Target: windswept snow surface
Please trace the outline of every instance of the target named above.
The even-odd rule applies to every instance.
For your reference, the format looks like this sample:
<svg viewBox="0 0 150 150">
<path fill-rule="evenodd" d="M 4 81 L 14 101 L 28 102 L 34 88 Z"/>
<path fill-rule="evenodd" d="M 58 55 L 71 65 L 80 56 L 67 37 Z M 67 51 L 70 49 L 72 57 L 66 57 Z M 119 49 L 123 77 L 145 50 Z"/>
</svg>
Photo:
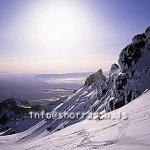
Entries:
<svg viewBox="0 0 150 150">
<path fill-rule="evenodd" d="M 150 150 L 150 91 L 146 91 L 143 95 L 136 99 L 131 102 L 125 106 L 109 113 L 111 116 L 115 116 L 120 113 L 125 113 L 128 115 L 128 119 L 124 120 L 123 119 L 99 120 L 85 120 L 75 124 L 67 127 L 59 131 L 49 134 L 44 134 L 40 132 L 41 136 L 36 137 L 36 135 L 31 133 L 38 132 L 45 122 L 44 121 L 39 123 L 33 127 L 26 131 L 18 134 L 3 136 L 0 137 L 0 150 L 90 150 L 94 149 L 107 150 Z"/>
</svg>

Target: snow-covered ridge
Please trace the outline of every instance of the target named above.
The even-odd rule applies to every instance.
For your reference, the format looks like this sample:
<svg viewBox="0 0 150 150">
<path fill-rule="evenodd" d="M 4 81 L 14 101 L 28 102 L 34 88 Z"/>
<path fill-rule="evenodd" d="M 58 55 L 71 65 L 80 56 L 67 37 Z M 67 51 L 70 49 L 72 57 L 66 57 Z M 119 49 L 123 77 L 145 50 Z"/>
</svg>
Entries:
<svg viewBox="0 0 150 150">
<path fill-rule="evenodd" d="M 149 145 L 150 133 L 150 99 L 150 92 L 148 91 L 141 96 L 125 106 L 110 113 L 112 115 L 119 114 L 117 113 L 124 112 L 128 115 L 128 119 L 124 120 L 117 119 L 115 120 L 85 120 L 70 126 L 57 132 L 50 134 L 44 135 L 42 132 L 37 138 L 34 133 L 39 131 L 45 122 L 44 121 L 37 124 L 37 125 L 26 131 L 18 134 L 6 136 L 0 136 L 0 149 L 11 150 L 15 149 L 16 150 L 57 150 L 88 150 L 86 149 L 116 150 L 120 149 L 121 150 L 149 150 L 150 144 Z"/>
</svg>

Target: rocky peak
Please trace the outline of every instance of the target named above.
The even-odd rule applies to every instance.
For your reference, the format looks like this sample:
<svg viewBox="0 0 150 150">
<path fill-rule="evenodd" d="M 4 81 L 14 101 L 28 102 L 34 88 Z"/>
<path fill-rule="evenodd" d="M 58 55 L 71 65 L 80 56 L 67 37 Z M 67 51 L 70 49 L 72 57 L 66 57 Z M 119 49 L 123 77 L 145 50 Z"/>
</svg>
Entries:
<svg viewBox="0 0 150 150">
<path fill-rule="evenodd" d="M 95 73 L 93 74 L 88 77 L 87 78 L 85 82 L 85 85 L 89 86 L 93 84 L 95 82 L 99 80 L 102 81 L 106 81 L 106 78 L 103 74 L 102 69 L 100 69 Z"/>
</svg>

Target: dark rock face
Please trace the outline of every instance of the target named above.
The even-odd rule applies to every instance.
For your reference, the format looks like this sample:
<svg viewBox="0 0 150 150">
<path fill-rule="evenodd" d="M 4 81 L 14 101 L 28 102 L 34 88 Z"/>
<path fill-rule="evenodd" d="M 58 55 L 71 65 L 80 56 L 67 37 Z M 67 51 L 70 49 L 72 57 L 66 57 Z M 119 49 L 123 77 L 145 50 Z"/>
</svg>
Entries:
<svg viewBox="0 0 150 150">
<path fill-rule="evenodd" d="M 121 66 L 121 69 L 123 73 L 127 71 L 128 69 L 132 69 L 132 67 L 134 67 L 139 60 L 141 58 L 142 58 L 145 53 L 150 50 L 150 27 L 148 27 L 145 32 L 146 33 L 140 34 L 139 34 L 133 37 L 132 42 L 131 44 L 124 48 L 120 54 L 119 59 L 118 61 L 120 66 Z"/>
<path fill-rule="evenodd" d="M 121 53 L 120 56 L 119 61 L 120 67 L 121 65 L 122 72 L 125 72 L 129 69 L 133 67 L 141 56 L 142 55 L 142 51 L 140 50 L 141 46 L 140 44 L 138 43 L 135 48 L 134 44 L 131 44 L 126 47 Z M 138 46 L 139 44 L 140 46 Z"/>
<path fill-rule="evenodd" d="M 122 101 L 119 103 L 125 103 L 125 104 L 136 98 L 144 92 L 144 90 L 149 89 L 150 89 L 150 42 L 150 27 L 146 29 L 145 33 L 134 36 L 132 40 L 132 43 L 126 47 L 122 50 L 119 56 L 119 60 L 118 60 L 120 67 L 121 72 L 117 75 L 115 80 L 114 81 L 114 86 L 113 91 L 115 94 L 115 98 L 119 100 L 117 101 Z M 118 108 L 118 104 L 114 104 L 116 108 Z"/>
<path fill-rule="evenodd" d="M 91 75 L 86 79 L 85 84 L 85 85 L 89 86 L 93 84 L 95 82 L 99 80 L 104 81 L 106 81 L 106 77 L 103 75 L 102 70 L 101 68 L 100 70 L 99 70 L 95 73 Z"/>
</svg>

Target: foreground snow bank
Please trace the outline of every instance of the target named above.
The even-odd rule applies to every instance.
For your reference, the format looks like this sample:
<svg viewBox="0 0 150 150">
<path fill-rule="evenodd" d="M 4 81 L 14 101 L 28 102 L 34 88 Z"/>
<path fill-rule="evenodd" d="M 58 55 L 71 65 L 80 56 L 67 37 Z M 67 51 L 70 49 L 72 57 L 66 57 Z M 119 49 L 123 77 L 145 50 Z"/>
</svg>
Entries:
<svg viewBox="0 0 150 150">
<path fill-rule="evenodd" d="M 0 150 L 29 150 L 88 150 L 92 149 L 117 150 L 150 150 L 150 145 L 149 141 L 150 137 L 150 90 L 141 96 L 125 106 L 110 113 L 112 115 L 118 114 L 120 112 L 124 112 L 128 114 L 128 120 L 118 120 L 120 119 L 112 120 L 85 120 L 70 126 L 57 132 L 51 134 L 40 138 L 35 140 L 31 135 L 36 130 L 42 126 L 42 122 L 31 128 L 31 129 L 21 133 L 13 135 L 5 136 L 0 137 Z M 24 139 L 24 137 L 28 138 L 25 140 Z"/>
</svg>

